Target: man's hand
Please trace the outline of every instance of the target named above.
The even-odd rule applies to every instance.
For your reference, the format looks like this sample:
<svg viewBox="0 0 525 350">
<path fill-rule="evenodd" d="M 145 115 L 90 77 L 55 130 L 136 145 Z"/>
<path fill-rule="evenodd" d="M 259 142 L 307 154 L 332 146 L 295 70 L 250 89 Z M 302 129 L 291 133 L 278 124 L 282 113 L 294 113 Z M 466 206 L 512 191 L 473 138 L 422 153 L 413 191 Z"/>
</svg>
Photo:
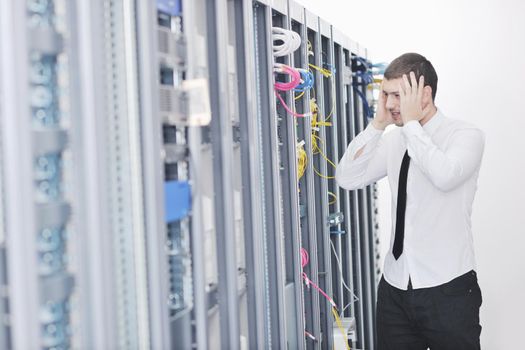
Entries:
<svg viewBox="0 0 525 350">
<path fill-rule="evenodd" d="M 424 110 L 422 106 L 422 101 L 424 86 L 424 76 L 420 76 L 419 83 L 416 81 L 415 72 L 410 72 L 411 85 L 406 75 L 403 75 L 402 80 L 399 86 L 400 100 L 400 113 L 404 124 L 405 124 L 413 120 L 419 121 L 425 117 L 431 107 L 430 103 Z"/>
<path fill-rule="evenodd" d="M 389 125 L 395 123 L 391 116 L 390 112 L 386 108 L 386 101 L 384 97 L 383 89 L 383 85 L 381 85 L 378 101 L 377 111 L 375 116 L 372 122 L 373 126 L 377 129 L 383 130 Z"/>
</svg>

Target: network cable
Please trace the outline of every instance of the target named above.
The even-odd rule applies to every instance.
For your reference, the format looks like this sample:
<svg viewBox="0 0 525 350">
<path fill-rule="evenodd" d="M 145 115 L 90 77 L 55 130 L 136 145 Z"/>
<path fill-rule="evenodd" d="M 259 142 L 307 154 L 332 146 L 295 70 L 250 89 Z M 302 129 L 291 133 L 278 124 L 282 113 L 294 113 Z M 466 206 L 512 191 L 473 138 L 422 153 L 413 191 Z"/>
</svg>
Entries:
<svg viewBox="0 0 525 350">
<path fill-rule="evenodd" d="M 301 72 L 295 68 L 279 63 L 274 63 L 274 73 L 281 74 L 285 74 L 289 75 L 291 79 L 290 82 L 282 82 L 276 81 L 274 84 L 274 88 L 278 99 L 285 110 L 290 114 L 296 117 L 305 117 L 310 115 L 309 113 L 305 113 L 301 114 L 297 113 L 290 108 L 286 103 L 282 97 L 279 92 L 285 92 L 294 90 L 302 83 L 301 78 Z M 303 89 L 305 89 L 307 85 L 303 84 Z M 313 84 L 313 82 L 308 81 L 308 84 Z"/>
<path fill-rule="evenodd" d="M 335 319 L 336 323 L 337 326 L 342 334 L 343 338 L 345 342 L 345 346 L 347 350 L 351 350 L 349 345 L 348 344 L 348 338 L 343 326 L 340 318 L 335 308 L 332 308 L 332 313 Z"/>
<path fill-rule="evenodd" d="M 310 63 L 309 62 L 309 67 L 310 67 L 318 71 L 326 78 L 328 78 L 332 76 L 333 72 L 331 69 L 322 68 Z"/>
<path fill-rule="evenodd" d="M 333 307 L 337 309 L 337 306 L 333 299 L 316 284 L 311 280 L 308 277 L 304 271 L 302 275 L 306 285 L 307 286 L 309 287 L 311 285 L 323 295 L 332 306 Z M 307 251 L 303 248 L 302 247 L 300 252 L 301 252 L 302 267 L 304 270 L 304 267 L 308 264 L 309 260 L 309 256 Z"/>
<path fill-rule="evenodd" d="M 300 180 L 304 174 L 306 170 L 307 164 L 307 155 L 303 145 L 305 144 L 304 140 L 297 144 L 297 157 L 298 165 L 297 169 L 298 173 L 298 180 Z"/>
<path fill-rule="evenodd" d="M 312 140 L 312 155 L 320 154 L 327 162 L 329 164 L 335 169 L 336 167 L 335 163 L 329 159 L 319 146 L 319 144 L 324 145 L 324 141 L 317 134 L 318 129 L 319 131 L 319 126 L 329 126 L 333 125 L 325 120 L 323 121 L 318 121 L 318 114 L 319 116 L 318 106 L 315 101 L 315 99 L 311 99 L 310 104 L 310 108 L 312 112 L 312 122 L 311 120 L 312 128 L 312 132 L 311 136 Z M 321 174 L 319 170 L 313 167 L 315 173 L 320 177 L 326 179 L 335 179 L 335 176 L 330 176 Z"/>
<path fill-rule="evenodd" d="M 296 70 L 300 73 L 301 80 L 300 78 L 300 83 L 298 84 L 294 90 L 295 91 L 299 92 L 303 92 L 312 88 L 314 84 L 314 77 L 312 72 L 308 70 L 300 68 Z"/>
<path fill-rule="evenodd" d="M 276 27 L 272 27 L 273 52 L 273 56 L 278 57 L 286 56 L 296 51 L 300 47 L 301 43 L 301 38 L 299 34 L 293 31 L 282 28 Z M 277 44 L 277 42 L 281 42 L 281 44 Z"/>
<path fill-rule="evenodd" d="M 316 289 L 327 299 L 332 306 L 331 310 L 336 322 L 337 326 L 341 332 L 344 338 L 347 350 L 351 350 L 348 344 L 348 339 L 340 318 L 337 312 L 337 306 L 333 299 L 326 294 L 319 286 L 309 279 L 307 275 L 303 271 L 303 278 L 307 286 L 312 285 Z M 301 248 L 301 254 L 302 266 L 303 270 L 309 261 L 309 256 L 307 251 L 303 248 Z M 305 335 L 309 336 L 311 339 L 316 340 L 316 338 L 305 330 Z"/>
<path fill-rule="evenodd" d="M 355 78 L 360 78 L 360 81 L 355 79 L 352 84 L 353 89 L 358 96 L 362 100 L 363 110 L 364 114 L 367 119 L 371 119 L 374 114 L 374 110 L 373 106 L 370 106 L 369 102 L 365 93 L 359 89 L 360 87 L 364 87 L 368 89 L 369 86 L 375 84 L 377 79 L 373 76 L 378 75 L 383 73 L 386 66 L 384 63 L 374 64 L 359 56 L 355 56 L 351 59 L 356 63 L 353 67 L 354 72 L 351 74 Z"/>
<path fill-rule="evenodd" d="M 344 312 L 348 306 L 352 304 L 354 302 L 359 301 L 359 299 L 354 293 L 350 287 L 349 287 L 345 281 L 343 274 L 341 261 L 337 253 L 333 244 L 332 240 L 330 240 L 331 248 L 332 251 L 336 260 L 338 269 L 340 273 L 340 277 L 343 285 L 347 291 L 351 294 L 353 299 L 342 309 L 341 314 L 344 314 Z"/>
<path fill-rule="evenodd" d="M 299 71 L 291 67 L 284 64 L 278 63 L 274 63 L 274 73 L 282 74 L 286 74 L 290 76 L 291 80 L 290 82 L 283 82 L 275 81 L 274 88 L 279 91 L 289 91 L 294 89 L 300 84 L 301 80 L 301 75 Z"/>
<path fill-rule="evenodd" d="M 361 100 L 362 100 L 364 113 L 367 119 L 368 119 L 372 118 L 374 113 L 368 102 L 368 101 L 364 93 L 357 88 L 354 87 L 354 90 Z"/>
<path fill-rule="evenodd" d="M 327 204 L 331 205 L 335 204 L 337 201 L 337 197 L 334 193 L 329 191 L 328 194 L 331 198 L 334 198 Z"/>
</svg>

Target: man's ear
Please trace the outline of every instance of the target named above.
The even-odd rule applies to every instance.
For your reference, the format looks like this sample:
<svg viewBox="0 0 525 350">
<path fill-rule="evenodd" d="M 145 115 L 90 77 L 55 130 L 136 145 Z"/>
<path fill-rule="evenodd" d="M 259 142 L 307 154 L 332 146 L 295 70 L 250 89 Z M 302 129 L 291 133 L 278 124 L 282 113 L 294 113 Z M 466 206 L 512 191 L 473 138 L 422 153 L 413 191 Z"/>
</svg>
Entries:
<svg viewBox="0 0 525 350">
<path fill-rule="evenodd" d="M 422 100 L 423 105 L 427 105 L 428 103 L 432 102 L 432 90 L 431 86 L 427 85 L 425 87 L 424 85 Z"/>
</svg>

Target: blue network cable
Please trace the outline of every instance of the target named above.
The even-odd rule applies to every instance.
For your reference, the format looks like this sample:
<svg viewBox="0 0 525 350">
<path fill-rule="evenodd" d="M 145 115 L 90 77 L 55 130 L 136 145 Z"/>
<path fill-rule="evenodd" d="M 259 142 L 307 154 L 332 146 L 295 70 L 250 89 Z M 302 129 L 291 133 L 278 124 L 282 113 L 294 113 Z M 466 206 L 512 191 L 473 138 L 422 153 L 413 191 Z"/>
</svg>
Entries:
<svg viewBox="0 0 525 350">
<path fill-rule="evenodd" d="M 356 93 L 362 101 L 364 113 L 367 119 L 373 118 L 374 113 L 373 109 L 369 104 L 365 94 L 360 89 L 361 86 L 367 88 L 367 86 L 374 83 L 374 75 L 380 75 L 382 71 L 383 73 L 386 66 L 384 63 L 373 64 L 365 59 L 358 56 L 354 56 L 353 59 L 358 62 L 361 63 L 362 67 L 357 67 L 360 69 L 352 73 L 353 77 L 358 78 L 362 81 L 358 81 L 354 80 L 353 84 L 353 88 Z"/>
<path fill-rule="evenodd" d="M 314 78 L 313 73 L 307 70 L 303 69 L 297 69 L 299 72 L 301 76 L 301 83 L 293 90 L 297 92 L 302 92 L 308 90 L 312 88 L 314 84 Z"/>
<path fill-rule="evenodd" d="M 363 107 L 366 118 L 370 119 L 371 118 L 372 118 L 374 113 L 373 109 L 369 106 L 367 99 L 364 93 L 362 91 L 361 92 L 357 86 L 354 86 L 354 90 L 361 99 L 363 104 Z"/>
</svg>

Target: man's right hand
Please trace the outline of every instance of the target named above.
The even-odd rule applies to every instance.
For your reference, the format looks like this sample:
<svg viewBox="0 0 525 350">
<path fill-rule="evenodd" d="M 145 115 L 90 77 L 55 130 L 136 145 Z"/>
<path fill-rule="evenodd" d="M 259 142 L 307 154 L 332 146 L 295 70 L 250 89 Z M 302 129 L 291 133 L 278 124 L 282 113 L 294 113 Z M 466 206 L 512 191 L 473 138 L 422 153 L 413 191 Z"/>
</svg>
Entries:
<svg viewBox="0 0 525 350">
<path fill-rule="evenodd" d="M 373 125 L 376 129 L 383 130 L 389 125 L 394 123 L 394 120 L 392 118 L 391 113 L 387 110 L 386 105 L 386 100 L 383 91 L 383 84 L 381 84 L 376 114 L 372 122 Z"/>
</svg>

